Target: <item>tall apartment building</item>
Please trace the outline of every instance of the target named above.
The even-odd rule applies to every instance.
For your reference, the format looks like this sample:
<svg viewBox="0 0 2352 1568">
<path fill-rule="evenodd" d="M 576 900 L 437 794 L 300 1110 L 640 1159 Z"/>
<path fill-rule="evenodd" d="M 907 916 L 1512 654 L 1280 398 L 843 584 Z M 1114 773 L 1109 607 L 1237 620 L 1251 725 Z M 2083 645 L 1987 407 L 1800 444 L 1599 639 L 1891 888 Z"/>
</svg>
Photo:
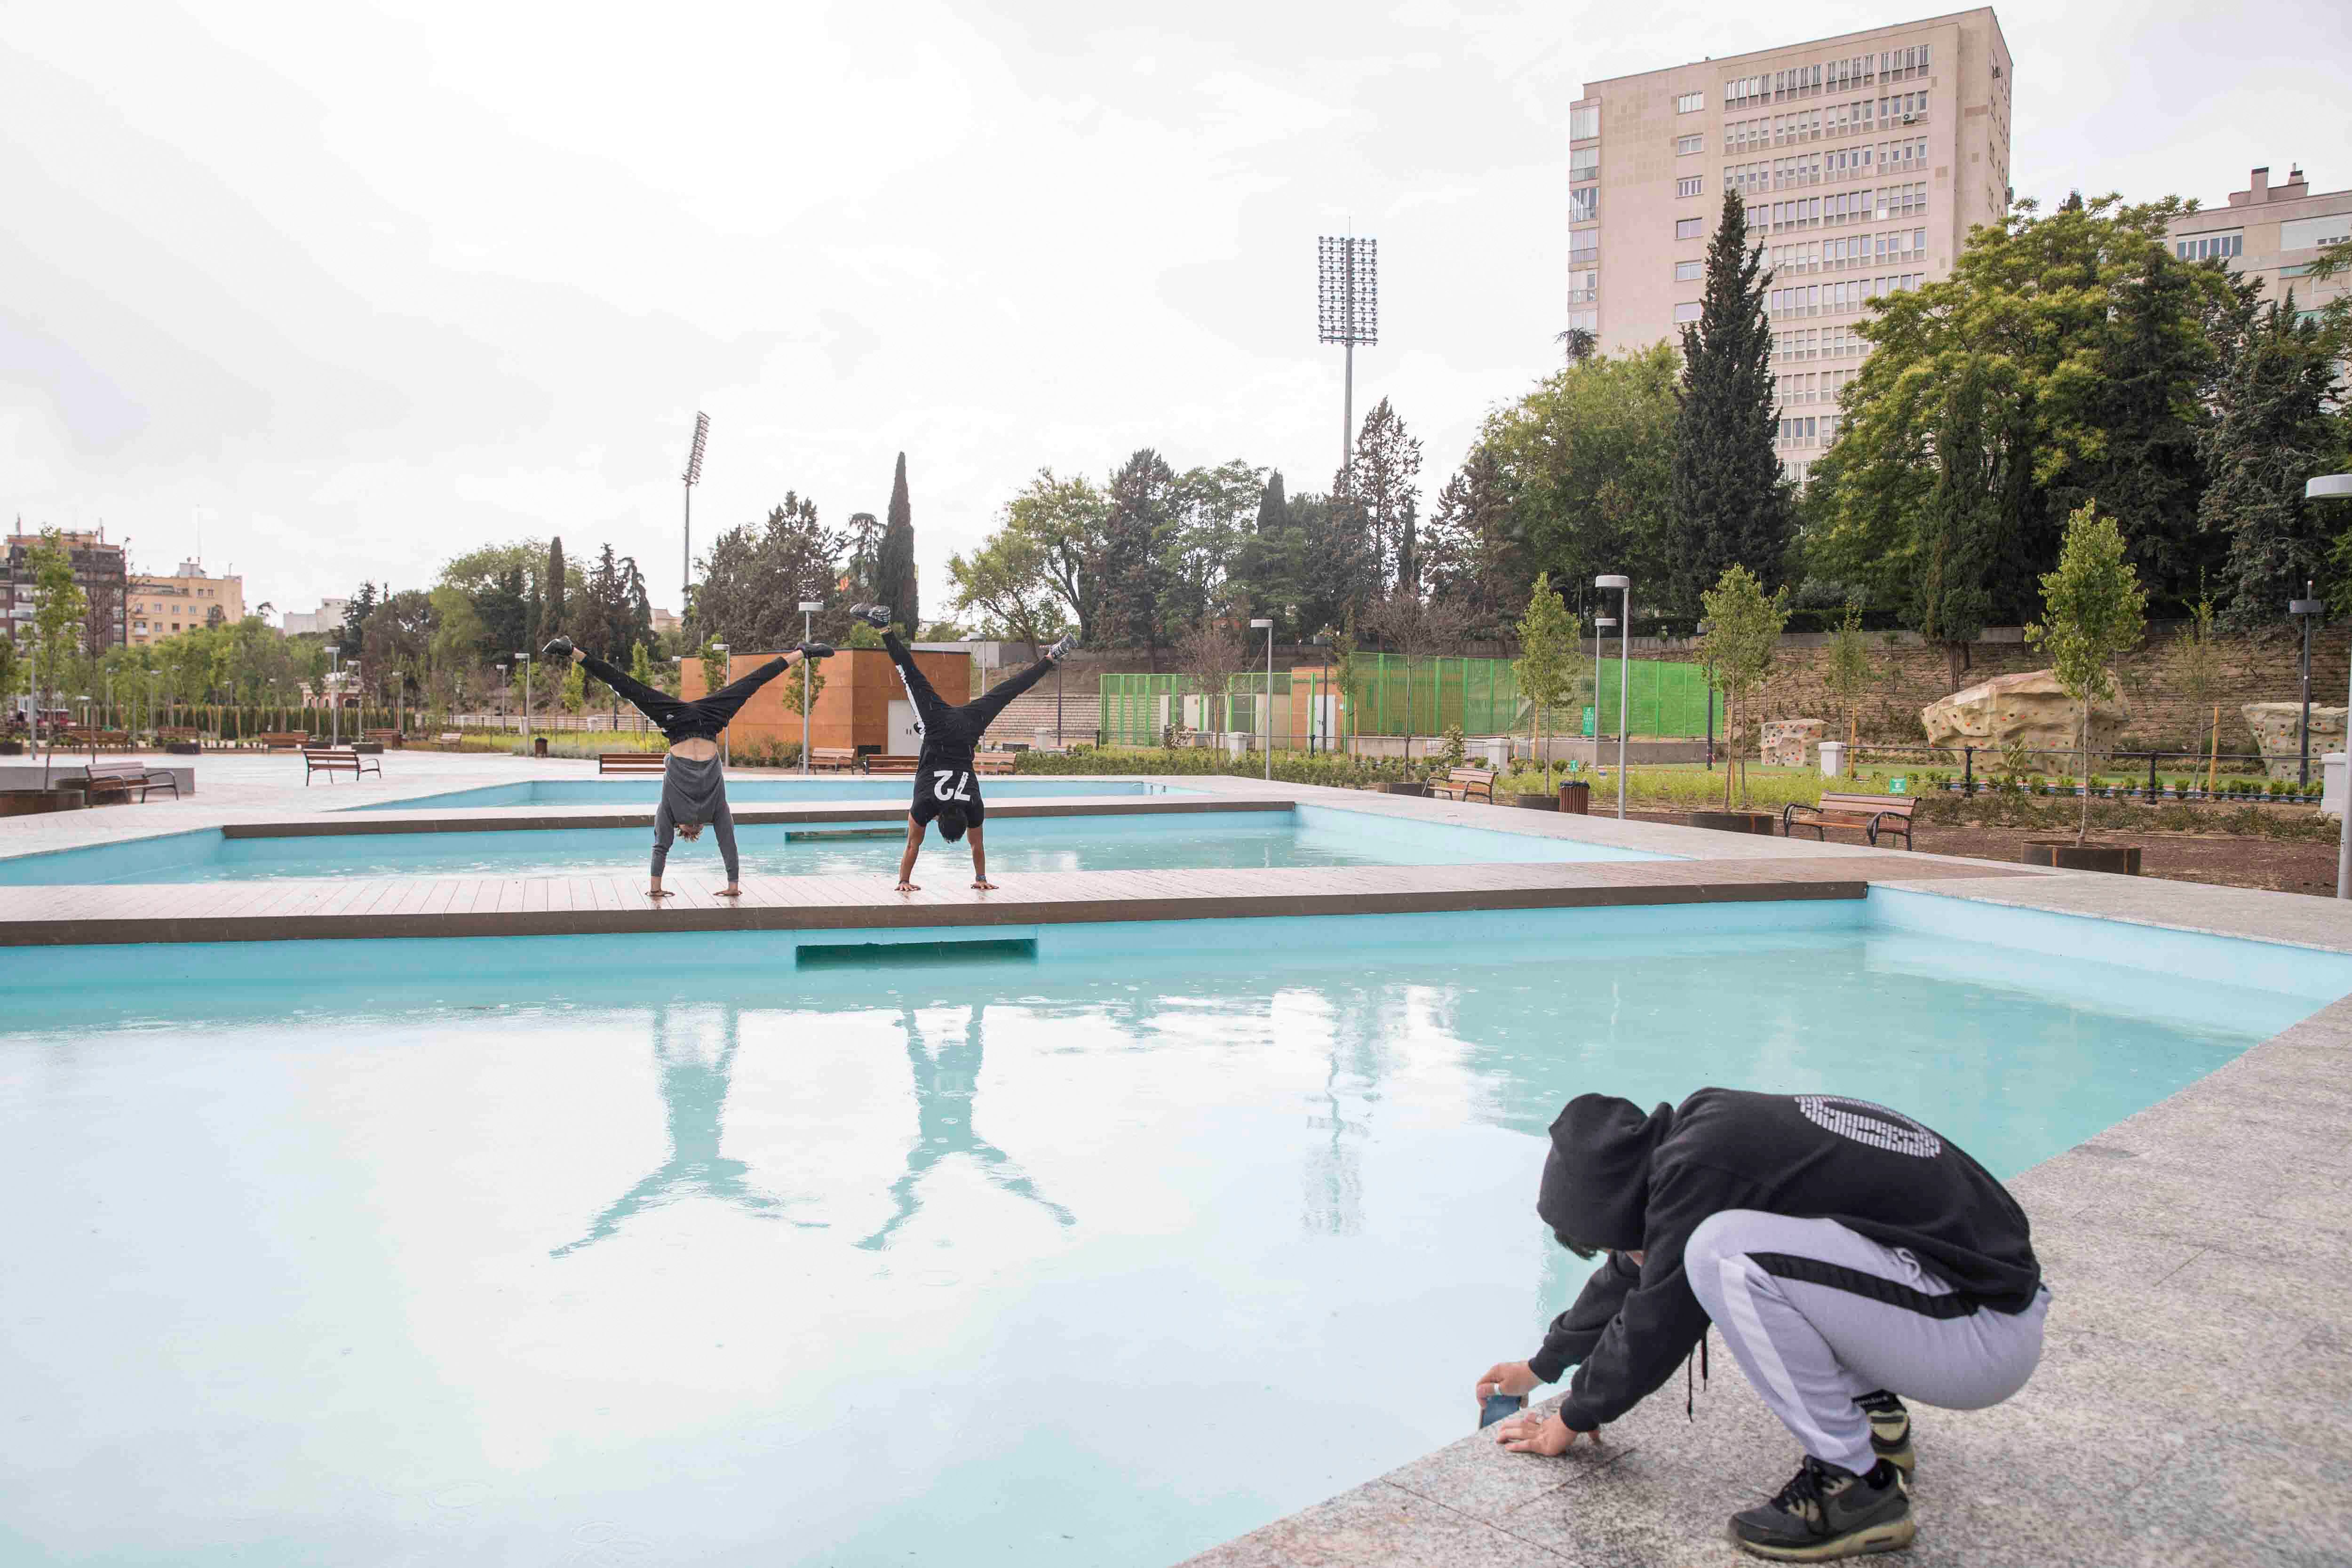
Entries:
<svg viewBox="0 0 2352 1568">
<path fill-rule="evenodd" d="M 241 575 L 213 576 L 206 574 L 199 562 L 182 562 L 173 574 L 163 575 L 134 574 L 130 576 L 127 637 L 131 646 L 150 645 L 197 627 L 242 621 L 246 613 Z"/>
<path fill-rule="evenodd" d="M 2264 283 L 2263 300 L 2281 300 L 2292 289 L 2299 311 L 2311 311 L 2352 290 L 2352 277 L 2340 276 L 2319 283 L 2306 277 L 2322 247 L 2352 237 L 2352 189 L 2313 195 L 2300 167 L 2292 167 L 2284 184 L 2271 185 L 2267 166 L 2252 169 L 2249 189 L 2230 193 L 2225 205 L 2203 209 L 2174 220 L 2168 230 L 2177 255 L 2190 261 L 2221 256 L 2232 272 L 2258 276 Z"/>
<path fill-rule="evenodd" d="M 126 643 L 125 546 L 105 541 L 102 529 L 96 531 L 62 531 L 60 537 L 86 600 L 84 636 L 85 652 L 94 655 Z M 0 621 L 16 636 L 28 635 L 34 616 L 36 574 L 28 557 L 43 543 L 40 533 L 19 532 L 7 536 L 5 580 L 0 580 Z"/>
<path fill-rule="evenodd" d="M 1704 255 L 1728 186 L 1748 203 L 1751 243 L 1763 243 L 1773 277 L 1768 298 L 1780 405 L 1779 452 L 1786 470 L 1800 479 L 1835 434 L 1837 390 L 1852 379 L 1867 347 L 1853 330 L 1868 300 L 1948 275 L 1972 226 L 1999 222 L 2008 209 L 2012 71 L 2008 49 L 1990 7 L 1591 83 L 1570 110 L 1569 327 L 1593 331 L 1602 349 L 1617 353 L 1674 337 L 1701 312 Z"/>
<path fill-rule="evenodd" d="M 349 601 L 347 597 L 323 598 L 318 610 L 310 613 L 287 611 L 283 616 L 282 630 L 288 636 L 333 634 L 342 627 L 347 618 Z"/>
</svg>

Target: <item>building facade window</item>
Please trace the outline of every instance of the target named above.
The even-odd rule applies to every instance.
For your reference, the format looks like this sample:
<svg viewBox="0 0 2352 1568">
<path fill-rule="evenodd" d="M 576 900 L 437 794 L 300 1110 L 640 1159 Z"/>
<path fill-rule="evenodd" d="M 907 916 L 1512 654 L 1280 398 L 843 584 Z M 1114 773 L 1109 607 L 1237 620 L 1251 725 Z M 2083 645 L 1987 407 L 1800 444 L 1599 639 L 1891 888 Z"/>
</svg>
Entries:
<svg viewBox="0 0 2352 1568">
<path fill-rule="evenodd" d="M 1567 313 L 1567 330 L 1598 332 L 1598 310 L 1571 310 Z"/>
<path fill-rule="evenodd" d="M 1570 109 L 1569 135 L 1571 141 L 1593 138 L 1600 134 L 1600 110 L 1598 104 Z"/>
<path fill-rule="evenodd" d="M 1675 237 L 1679 240 L 1701 237 L 1704 232 L 1704 219 L 1695 217 L 1675 220 Z"/>
<path fill-rule="evenodd" d="M 1590 304 L 1597 299 L 1598 272 L 1595 268 L 1570 271 L 1567 302 L 1570 304 Z"/>
<path fill-rule="evenodd" d="M 1572 150 L 1570 153 L 1570 177 L 1572 182 L 1586 181 L 1597 178 L 1599 174 L 1600 151 L 1596 146 Z"/>
<path fill-rule="evenodd" d="M 1570 263 L 1572 268 L 1596 262 L 1600 253 L 1600 235 L 1597 229 L 1572 232 L 1570 237 Z"/>
<path fill-rule="evenodd" d="M 1675 281 L 1689 281 L 1700 279 L 1703 273 L 1703 262 L 1696 260 L 1677 261 L 1675 265 Z"/>
<path fill-rule="evenodd" d="M 1700 111 L 1705 108 L 1704 92 L 1689 92 L 1678 96 L 1675 100 L 1675 110 L 1678 114 Z"/>
<path fill-rule="evenodd" d="M 2283 251 L 2313 248 L 2341 242 L 2352 236 L 2352 213 L 2284 221 L 2281 226 L 2280 247 Z M 2227 254 L 2237 255 L 2238 251 L 2233 249 Z"/>
<path fill-rule="evenodd" d="M 1589 186 L 1580 188 L 1572 188 L 1570 194 L 1571 223 L 1592 221 L 1598 217 L 1599 186 Z"/>
<path fill-rule="evenodd" d="M 1701 153 L 1704 150 L 1704 134 L 1691 134 L 1677 137 L 1675 142 L 1675 152 L 1678 156 Z"/>
<path fill-rule="evenodd" d="M 1703 177 L 1696 176 L 1678 178 L 1676 184 L 1677 197 L 1695 197 L 1701 194 Z"/>
<path fill-rule="evenodd" d="M 2233 258 L 2242 255 L 2242 231 L 2232 231 L 2228 233 L 2200 237 L 2177 242 L 2176 254 L 2179 258 L 2194 261 L 2215 258 Z"/>
<path fill-rule="evenodd" d="M 1673 319 L 1676 323 L 1695 322 L 1700 319 L 1703 307 L 1700 301 L 1677 302 L 1673 309 Z"/>
</svg>

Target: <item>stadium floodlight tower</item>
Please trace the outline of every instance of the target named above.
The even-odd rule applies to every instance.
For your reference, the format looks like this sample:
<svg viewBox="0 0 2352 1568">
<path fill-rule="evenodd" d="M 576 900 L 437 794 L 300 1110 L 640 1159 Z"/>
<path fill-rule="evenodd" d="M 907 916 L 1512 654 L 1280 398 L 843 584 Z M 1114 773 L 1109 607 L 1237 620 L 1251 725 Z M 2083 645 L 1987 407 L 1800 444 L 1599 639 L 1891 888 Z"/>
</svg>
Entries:
<svg viewBox="0 0 2352 1568">
<path fill-rule="evenodd" d="M 1341 474 L 1346 476 L 1352 464 L 1352 363 L 1355 345 L 1377 345 L 1377 242 L 1374 238 L 1349 236 L 1318 237 L 1318 341 L 1345 344 L 1345 375 L 1343 395 L 1343 434 Z"/>
<path fill-rule="evenodd" d="M 688 462 L 681 478 L 684 493 L 684 527 L 681 595 L 681 611 L 687 609 L 691 583 L 691 490 L 699 481 L 709 422 L 707 413 L 698 411 Z"/>
</svg>

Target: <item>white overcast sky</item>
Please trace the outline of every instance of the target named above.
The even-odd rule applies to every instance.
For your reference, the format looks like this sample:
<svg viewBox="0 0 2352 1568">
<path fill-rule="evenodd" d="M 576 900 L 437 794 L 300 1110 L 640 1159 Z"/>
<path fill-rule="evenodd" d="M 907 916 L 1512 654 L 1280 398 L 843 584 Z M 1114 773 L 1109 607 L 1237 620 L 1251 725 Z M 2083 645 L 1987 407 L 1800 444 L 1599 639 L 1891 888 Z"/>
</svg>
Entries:
<svg viewBox="0 0 2352 1568">
<path fill-rule="evenodd" d="M 894 455 L 908 452 L 927 616 L 944 610 L 946 555 L 977 541 L 1010 492 L 1040 466 L 1100 474 L 1143 443 L 1181 466 L 1239 457 L 1321 489 L 1339 457 L 1339 359 L 1314 336 L 1314 238 L 1349 224 L 1381 240 L 1382 345 L 1359 353 L 1357 410 L 1387 395 L 1426 442 L 1430 490 L 1460 458 L 1481 414 L 1551 365 L 1563 305 L 1566 108 L 1584 81 L 1799 40 L 1935 13 L 1885 5 L 1292 4 L 891 5 L 93 5 L 0 2 L 0 506 L 30 524 L 104 525 L 150 570 L 195 552 L 284 612 L 371 578 L 421 587 L 448 555 L 487 541 L 559 532 L 576 556 L 606 541 L 644 562 L 659 605 L 678 605 L 678 474 L 695 409 L 714 420 L 696 536 L 760 515 L 790 487 L 814 497 L 827 522 L 886 506 Z M 2319 188 L 2352 185 L 2352 5 L 2035 5 L 1999 10 L 2016 62 L 2015 185 L 2049 199 L 2074 186 L 2221 201 L 2253 164 L 2302 163 Z"/>
</svg>

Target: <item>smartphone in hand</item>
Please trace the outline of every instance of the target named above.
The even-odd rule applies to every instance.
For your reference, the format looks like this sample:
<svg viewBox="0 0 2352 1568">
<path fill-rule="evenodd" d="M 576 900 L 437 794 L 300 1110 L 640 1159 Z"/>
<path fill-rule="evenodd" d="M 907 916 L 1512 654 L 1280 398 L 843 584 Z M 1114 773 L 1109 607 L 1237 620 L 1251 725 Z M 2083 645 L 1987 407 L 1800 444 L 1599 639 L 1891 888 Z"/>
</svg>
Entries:
<svg viewBox="0 0 2352 1568">
<path fill-rule="evenodd" d="M 1524 1395 L 1496 1394 L 1486 1396 L 1484 1402 L 1480 1426 L 1481 1429 L 1518 1414 L 1526 1408 L 1527 1401 Z"/>
</svg>

